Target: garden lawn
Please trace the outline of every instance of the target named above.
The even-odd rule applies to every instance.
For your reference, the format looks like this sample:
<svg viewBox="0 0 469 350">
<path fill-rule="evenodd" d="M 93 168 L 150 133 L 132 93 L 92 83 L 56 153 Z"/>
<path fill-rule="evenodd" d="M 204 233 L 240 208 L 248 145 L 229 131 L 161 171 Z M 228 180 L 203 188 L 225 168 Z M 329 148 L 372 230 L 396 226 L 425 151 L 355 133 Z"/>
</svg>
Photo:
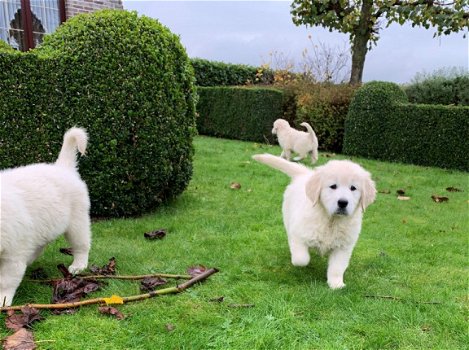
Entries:
<svg viewBox="0 0 469 350">
<path fill-rule="evenodd" d="M 345 277 L 346 289 L 333 291 L 328 288 L 326 281 L 327 260 L 313 252 L 310 265 L 302 268 L 292 267 L 281 215 L 282 194 L 289 180 L 286 175 L 250 159 L 253 154 L 267 152 L 280 155 L 279 147 L 197 136 L 195 143 L 194 175 L 189 187 L 177 200 L 141 218 L 95 221 L 92 226 L 93 236 L 90 264 L 102 266 L 112 257 L 116 257 L 118 274 L 185 273 L 188 267 L 198 264 L 219 268 L 220 272 L 183 293 L 159 297 L 117 307 L 128 317 L 121 321 L 98 313 L 96 305 L 83 307 L 74 315 L 54 315 L 48 311 L 40 311 L 46 319 L 33 325 L 33 332 L 39 349 L 366 349 L 466 349 L 468 343 L 468 174 L 456 171 L 381 162 L 354 158 L 371 173 L 379 191 L 377 198 L 364 215 L 363 228 Z M 41 266 L 51 276 L 60 276 L 56 266 L 60 262 L 70 265 L 72 258 L 59 253 L 59 248 L 68 246 L 62 238 L 46 248 L 45 254 L 30 267 L 16 295 L 15 304 L 50 302 L 52 287 L 28 281 L 28 273 Z M 138 282 L 109 281 L 101 290 L 89 297 L 140 294 Z M 159 228 L 167 228 L 167 235 L 163 240 L 147 241 L 142 234 Z M 321 153 L 319 164 L 345 157 Z M 0 338 L 11 334 L 5 327 L 3 314 L 0 318 Z M 431 195 L 447 196 L 449 202 L 435 203 Z M 410 200 L 398 200 L 396 192 L 402 188 Z M 446 192 L 450 185 L 464 192 Z M 232 182 L 240 183 L 241 189 L 230 189 Z"/>
</svg>

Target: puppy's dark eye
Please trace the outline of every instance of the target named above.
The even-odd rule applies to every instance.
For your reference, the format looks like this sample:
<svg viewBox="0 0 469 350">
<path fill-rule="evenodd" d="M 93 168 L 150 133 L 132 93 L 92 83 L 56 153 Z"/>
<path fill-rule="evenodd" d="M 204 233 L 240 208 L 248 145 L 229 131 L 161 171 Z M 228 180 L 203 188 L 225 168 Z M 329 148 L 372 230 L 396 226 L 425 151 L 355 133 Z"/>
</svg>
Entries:
<svg viewBox="0 0 469 350">
<path fill-rule="evenodd" d="M 352 185 L 350 188 L 351 191 L 355 191 L 357 188 L 356 187 Z"/>
<path fill-rule="evenodd" d="M 335 190 L 336 188 L 337 190 L 337 186 L 338 185 L 334 184 L 328 187 L 330 187 L 330 188 Z"/>
</svg>

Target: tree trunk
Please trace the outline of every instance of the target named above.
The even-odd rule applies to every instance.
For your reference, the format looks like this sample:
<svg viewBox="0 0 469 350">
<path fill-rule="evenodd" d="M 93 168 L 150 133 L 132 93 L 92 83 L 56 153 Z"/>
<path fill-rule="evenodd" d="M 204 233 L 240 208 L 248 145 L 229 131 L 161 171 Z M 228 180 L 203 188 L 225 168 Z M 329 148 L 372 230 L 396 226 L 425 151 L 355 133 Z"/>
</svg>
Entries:
<svg viewBox="0 0 469 350">
<path fill-rule="evenodd" d="M 352 46 L 352 67 L 351 71 L 350 84 L 354 85 L 362 83 L 362 79 L 366 54 L 368 50 L 367 46 L 370 39 L 373 28 L 373 23 L 371 20 L 371 13 L 373 4 L 373 0 L 363 0 L 359 22 L 355 31 Z"/>
</svg>

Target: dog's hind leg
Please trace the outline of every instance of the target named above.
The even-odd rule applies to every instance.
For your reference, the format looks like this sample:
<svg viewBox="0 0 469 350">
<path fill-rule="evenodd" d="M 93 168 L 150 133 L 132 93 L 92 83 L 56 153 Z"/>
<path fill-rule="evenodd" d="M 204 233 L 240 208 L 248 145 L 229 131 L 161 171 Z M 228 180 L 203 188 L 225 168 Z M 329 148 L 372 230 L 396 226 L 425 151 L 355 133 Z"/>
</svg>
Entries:
<svg viewBox="0 0 469 350">
<path fill-rule="evenodd" d="M 88 265 L 88 258 L 91 242 L 91 238 L 90 221 L 88 215 L 83 215 L 70 223 L 69 227 L 65 233 L 66 240 L 71 244 L 72 251 L 74 258 L 73 263 L 70 265 L 69 270 L 73 275 L 85 269 Z"/>
<path fill-rule="evenodd" d="M 0 260 L 0 306 L 11 306 L 16 290 L 20 284 L 24 275 L 27 266 L 25 262 L 18 260 L 18 257 L 7 257 L 3 256 Z"/>
</svg>

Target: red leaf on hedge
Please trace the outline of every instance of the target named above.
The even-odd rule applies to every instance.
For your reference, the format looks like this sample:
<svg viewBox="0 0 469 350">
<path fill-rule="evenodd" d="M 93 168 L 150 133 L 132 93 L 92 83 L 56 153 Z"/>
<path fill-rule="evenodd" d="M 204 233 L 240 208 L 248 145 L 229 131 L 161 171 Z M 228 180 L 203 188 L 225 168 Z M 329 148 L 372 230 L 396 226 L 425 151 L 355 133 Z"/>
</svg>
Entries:
<svg viewBox="0 0 469 350">
<path fill-rule="evenodd" d="M 33 322 L 42 320 L 44 318 L 39 314 L 39 310 L 32 308 L 28 306 L 24 306 L 26 307 L 21 308 L 21 313 L 16 313 L 13 311 L 9 311 L 5 320 L 5 324 L 7 328 L 15 331 L 21 328 L 30 328 Z"/>
<path fill-rule="evenodd" d="M 194 277 L 206 271 L 206 267 L 202 265 L 194 265 L 196 266 L 192 266 L 187 269 L 188 274 Z"/>
<path fill-rule="evenodd" d="M 450 199 L 448 197 L 442 196 L 432 195 L 431 198 L 432 198 L 434 202 L 439 203 L 446 202 Z"/>
<path fill-rule="evenodd" d="M 141 282 L 140 289 L 143 292 L 147 292 L 152 291 L 156 289 L 156 287 L 166 284 L 168 282 L 164 279 L 159 277 L 146 277 L 148 278 L 144 278 Z"/>
<path fill-rule="evenodd" d="M 36 344 L 32 332 L 24 328 L 21 328 L 13 334 L 5 338 L 3 342 L 3 350 L 32 350 L 36 349 Z"/>
<path fill-rule="evenodd" d="M 102 268 L 97 267 L 96 265 L 91 265 L 90 270 L 93 274 L 100 275 L 113 275 L 117 272 L 115 271 L 116 263 L 115 257 L 111 257 L 113 258 L 110 258 L 108 264 L 103 266 Z"/>
<path fill-rule="evenodd" d="M 164 229 L 159 229 L 150 232 L 144 233 L 144 237 L 150 240 L 161 239 L 165 237 L 166 235 L 166 230 Z"/>
<path fill-rule="evenodd" d="M 101 314 L 105 314 L 115 316 L 116 319 L 119 320 L 123 320 L 125 317 L 119 310 L 114 307 L 108 306 L 102 306 L 104 307 L 99 307 L 98 309 Z"/>
</svg>

